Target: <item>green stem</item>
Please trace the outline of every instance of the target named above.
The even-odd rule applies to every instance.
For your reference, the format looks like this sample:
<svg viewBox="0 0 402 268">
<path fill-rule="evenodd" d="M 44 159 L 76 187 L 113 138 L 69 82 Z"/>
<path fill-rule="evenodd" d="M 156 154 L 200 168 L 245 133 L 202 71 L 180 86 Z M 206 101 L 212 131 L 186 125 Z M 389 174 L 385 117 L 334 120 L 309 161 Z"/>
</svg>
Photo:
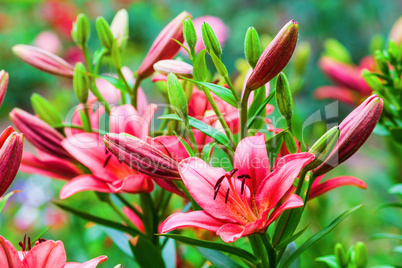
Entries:
<svg viewBox="0 0 402 268">
<path fill-rule="evenodd" d="M 185 126 L 186 124 L 186 131 L 188 138 L 189 141 L 191 142 L 192 146 L 191 146 L 196 157 L 197 156 L 198 156 L 197 144 L 195 138 L 194 134 L 188 121 L 188 117 L 184 118 L 186 119 Z"/>
<path fill-rule="evenodd" d="M 88 127 L 88 128 L 84 130 L 87 132 L 92 132 L 91 122 L 89 112 L 89 108 L 84 106 L 86 105 L 84 104 L 83 103 L 84 107 L 84 111 L 86 119 L 87 119 Z"/>
<path fill-rule="evenodd" d="M 139 232 L 141 232 L 133 223 L 116 205 L 110 200 L 106 202 L 109 204 L 109 205 L 115 212 L 124 222 L 126 225 L 138 231 Z"/>
<path fill-rule="evenodd" d="M 151 195 L 148 193 L 142 193 L 140 194 L 141 202 L 141 206 L 143 210 L 144 221 L 144 225 L 146 232 L 146 233 L 152 242 L 152 243 L 158 247 L 159 247 L 159 241 L 158 237 L 153 234 L 159 233 L 158 232 L 158 218 L 157 213 L 155 209 Z"/>
<path fill-rule="evenodd" d="M 261 240 L 258 235 L 251 235 L 247 238 L 249 238 L 250 244 L 252 248 L 254 255 L 260 259 L 261 261 L 261 263 L 256 267 L 263 268 L 267 268 L 268 266 L 268 259 L 266 251 L 262 249 L 264 249 L 264 247 Z"/>
<path fill-rule="evenodd" d="M 142 220 L 143 220 L 143 216 L 141 212 L 139 211 L 128 201 L 120 194 L 119 193 L 115 193 L 115 196 L 127 207 L 131 210 Z"/>
<path fill-rule="evenodd" d="M 228 76 L 224 77 L 224 78 L 228 85 L 230 90 L 231 90 L 238 104 L 240 104 L 241 100 L 236 91 L 229 77 Z"/>
<path fill-rule="evenodd" d="M 89 48 L 85 45 L 82 49 L 85 59 L 85 60 L 87 67 L 88 71 L 91 72 L 92 72 L 92 64 L 88 49 Z"/>
<path fill-rule="evenodd" d="M 250 91 L 246 89 L 244 92 L 244 93 L 241 104 L 240 113 L 240 139 L 242 139 L 246 137 L 247 135 L 247 109 L 248 99 L 250 95 L 251 91 Z"/>
<path fill-rule="evenodd" d="M 141 77 L 137 77 L 135 81 L 135 83 L 133 89 L 130 93 L 131 103 L 134 107 L 135 108 L 137 109 L 137 100 L 138 90 L 143 78 Z"/>
<path fill-rule="evenodd" d="M 271 243 L 267 233 L 263 233 L 259 235 L 268 253 L 269 265 L 270 268 L 275 268 L 276 266 L 276 253 Z"/>
<path fill-rule="evenodd" d="M 124 76 L 121 70 L 121 68 L 116 68 L 116 71 L 119 79 L 122 80 L 126 88 L 128 93 L 130 93 L 131 92 L 131 88 Z M 122 96 L 122 100 L 124 105 L 125 103 L 125 98 L 123 97 L 123 93 L 125 92 L 121 92 Z"/>
<path fill-rule="evenodd" d="M 63 124 L 58 124 L 52 125 L 52 127 L 58 130 L 66 128 L 76 129 L 83 130 L 85 131 L 86 130 L 82 127 L 84 126 L 69 124 L 65 124 L 61 123 Z M 97 133 L 101 135 L 102 136 L 106 134 L 106 131 L 97 129 L 92 129 L 92 131 Z"/>
</svg>

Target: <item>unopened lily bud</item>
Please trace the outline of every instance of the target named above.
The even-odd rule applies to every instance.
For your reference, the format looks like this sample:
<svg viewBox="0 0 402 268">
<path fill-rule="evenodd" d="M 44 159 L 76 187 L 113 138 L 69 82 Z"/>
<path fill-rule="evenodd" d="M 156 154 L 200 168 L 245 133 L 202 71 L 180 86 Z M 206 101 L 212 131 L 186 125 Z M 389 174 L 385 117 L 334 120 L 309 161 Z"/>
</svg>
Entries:
<svg viewBox="0 0 402 268">
<path fill-rule="evenodd" d="M 261 53 L 261 46 L 259 36 L 255 28 L 251 27 L 249 27 L 246 33 L 244 48 L 245 55 L 246 59 L 250 66 L 254 69 L 260 57 Z"/>
<path fill-rule="evenodd" d="M 188 77 L 189 78 L 193 77 L 193 66 L 187 63 L 177 60 L 161 60 L 154 64 L 154 66 L 153 66 L 155 70 L 156 71 L 162 74 L 167 75 L 170 73 L 172 73 L 178 76 Z"/>
<path fill-rule="evenodd" d="M 339 125 L 340 133 L 339 139 L 334 148 L 326 160 L 314 170 L 315 176 L 323 175 L 351 157 L 363 144 L 368 138 L 372 132 L 381 114 L 383 106 L 383 100 L 375 94 L 366 99 L 363 103 L 350 113 Z"/>
<path fill-rule="evenodd" d="M 74 66 L 70 64 L 63 59 L 47 51 L 33 46 L 23 45 L 17 45 L 12 48 L 14 54 L 20 58 L 23 61 L 35 68 L 47 73 L 64 77 L 69 78 L 73 78 Z"/>
<path fill-rule="evenodd" d="M 372 90 L 376 91 L 381 92 L 383 86 L 381 80 L 376 76 L 369 71 L 367 70 L 363 70 L 361 73 L 361 74 L 365 81 L 369 86 Z"/>
<path fill-rule="evenodd" d="M 217 69 L 218 73 L 223 77 L 227 77 L 228 76 L 228 72 L 226 67 L 221 60 L 221 59 L 216 56 L 212 50 L 210 53 L 211 57 L 216 69 Z"/>
<path fill-rule="evenodd" d="M 340 131 L 338 126 L 334 127 L 328 131 L 317 140 L 309 150 L 308 152 L 314 154 L 316 158 L 305 167 L 306 170 L 311 170 L 317 167 L 323 163 L 335 147 L 335 146 L 338 141 L 340 135 Z"/>
<path fill-rule="evenodd" d="M 74 74 L 73 82 L 74 88 L 75 93 L 80 103 L 86 103 L 88 96 L 89 86 L 90 84 L 88 76 L 86 74 L 87 70 L 82 62 L 78 62 L 75 67 Z"/>
<path fill-rule="evenodd" d="M 190 49 L 190 51 L 195 51 L 195 47 L 197 42 L 197 36 L 194 25 L 191 19 L 189 18 L 187 18 L 184 22 L 183 27 L 183 31 L 184 39 L 189 47 Z"/>
<path fill-rule="evenodd" d="M 181 179 L 177 167 L 178 163 L 158 149 L 142 140 L 133 136 L 130 136 L 126 134 L 120 134 L 110 133 L 105 135 L 104 139 L 104 143 L 108 150 L 121 161 L 132 168 L 144 174 L 154 177 L 165 179 Z"/>
<path fill-rule="evenodd" d="M 129 20 L 128 13 L 126 9 L 122 9 L 118 11 L 114 17 L 110 26 L 110 29 L 114 37 L 117 41 L 117 45 L 119 48 L 125 46 L 127 42 L 128 38 L 129 28 Z"/>
<path fill-rule="evenodd" d="M 293 100 L 290 88 L 288 81 L 286 77 L 283 73 L 280 73 L 278 77 L 277 76 L 276 87 L 276 101 L 278 109 L 284 118 L 288 120 L 292 117 L 293 111 Z"/>
<path fill-rule="evenodd" d="M 102 17 L 98 17 L 96 21 L 96 30 L 99 38 L 103 47 L 109 50 L 112 48 L 113 42 L 114 37 L 109 25 L 107 21 Z"/>
<path fill-rule="evenodd" d="M 340 268 L 346 268 L 348 265 L 348 260 L 345 252 L 343 247 L 341 243 L 337 243 L 334 248 L 334 252 L 336 261 Z"/>
<path fill-rule="evenodd" d="M 10 117 L 12 121 L 21 133 L 23 133 L 27 140 L 39 150 L 49 154 L 66 160 L 70 160 L 75 161 L 73 157 L 65 150 L 61 144 L 61 142 L 65 137 L 52 127 L 45 122 L 39 118 L 27 112 L 17 108 L 14 108 L 10 113 Z"/>
<path fill-rule="evenodd" d="M 177 54 L 181 47 L 172 39 L 174 39 L 180 42 L 184 42 L 183 31 L 183 23 L 186 18 L 191 18 L 191 14 L 185 11 L 180 14 L 165 27 L 159 34 L 152 45 L 143 61 L 140 66 L 137 73 L 139 78 L 143 79 L 149 76 L 154 72 L 153 65 L 160 60 L 169 59 L 173 58 Z"/>
<path fill-rule="evenodd" d="M 182 119 L 185 123 L 188 119 L 188 108 L 187 99 L 183 88 L 180 82 L 176 76 L 172 73 L 168 73 L 167 87 L 168 95 L 170 104 L 177 108 L 175 111 Z"/>
<path fill-rule="evenodd" d="M 121 56 L 117 41 L 115 38 L 113 41 L 113 44 L 111 50 L 111 59 L 115 68 L 120 69 L 121 69 L 122 65 L 121 60 Z"/>
<path fill-rule="evenodd" d="M 384 74 L 388 75 L 390 70 L 389 71 L 389 66 L 387 61 L 384 55 L 378 50 L 374 53 L 375 60 L 378 67 Z"/>
<path fill-rule="evenodd" d="M 90 24 L 88 19 L 86 15 L 81 13 L 77 17 L 76 21 L 73 26 L 72 35 L 74 42 L 81 48 L 85 47 L 86 46 L 89 39 L 90 33 Z"/>
<path fill-rule="evenodd" d="M 357 242 L 354 248 L 354 263 L 356 266 L 356 268 L 366 268 L 368 263 L 368 256 L 366 247 L 364 243 L 362 242 Z"/>
<path fill-rule="evenodd" d="M 23 149 L 23 135 L 18 133 L 14 131 L 12 127 L 8 127 L 0 136 L 0 197 L 4 194 L 13 181 L 18 171 L 21 161 Z"/>
<path fill-rule="evenodd" d="M 278 74 L 282 71 L 289 61 L 295 49 L 298 37 L 298 23 L 292 20 L 285 25 L 275 37 L 264 51 L 257 63 L 246 84 L 246 90 L 254 90 L 259 88 L 267 83 Z"/>
<path fill-rule="evenodd" d="M 3 70 L 1 70 L 0 73 L 0 108 L 4 99 L 8 83 L 9 77 L 8 73 Z"/>
<path fill-rule="evenodd" d="M 221 58 L 222 49 L 218 39 L 215 34 L 212 28 L 208 23 L 204 22 L 202 25 L 202 36 L 205 48 L 206 48 L 207 52 L 211 54 L 211 50 L 218 58 Z"/>
<path fill-rule="evenodd" d="M 51 125 L 54 125 L 62 123 L 62 119 L 60 115 L 52 104 L 46 99 L 40 95 L 36 93 L 34 93 L 31 97 L 31 103 L 36 115 L 38 115 L 40 119 Z"/>
</svg>

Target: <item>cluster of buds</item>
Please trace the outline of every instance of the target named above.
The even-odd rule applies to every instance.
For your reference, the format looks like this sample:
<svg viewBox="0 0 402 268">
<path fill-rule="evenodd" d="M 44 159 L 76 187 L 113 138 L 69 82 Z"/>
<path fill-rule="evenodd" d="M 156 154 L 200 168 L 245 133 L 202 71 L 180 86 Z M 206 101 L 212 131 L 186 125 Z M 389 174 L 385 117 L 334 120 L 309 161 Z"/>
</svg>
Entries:
<svg viewBox="0 0 402 268">
<path fill-rule="evenodd" d="M 366 246 L 363 242 L 358 242 L 346 252 L 344 248 L 341 243 L 337 243 L 334 248 L 334 255 L 332 255 L 335 260 L 336 267 L 345 268 L 347 267 L 366 268 L 368 263 L 368 254 Z M 327 256 L 325 257 L 317 258 L 316 261 L 324 262 L 330 265 L 335 265 Z"/>
</svg>

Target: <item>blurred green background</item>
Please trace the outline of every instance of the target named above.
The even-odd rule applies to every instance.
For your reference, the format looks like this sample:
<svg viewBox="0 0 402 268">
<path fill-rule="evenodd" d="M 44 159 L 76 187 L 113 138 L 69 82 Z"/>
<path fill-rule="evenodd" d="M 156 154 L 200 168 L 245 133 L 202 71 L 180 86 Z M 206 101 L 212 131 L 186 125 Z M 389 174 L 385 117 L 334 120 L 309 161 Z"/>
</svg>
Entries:
<svg viewBox="0 0 402 268">
<path fill-rule="evenodd" d="M 5 69 L 10 75 L 9 88 L 0 113 L 2 130 L 9 124 L 7 113 L 15 106 L 31 111 L 29 99 L 33 92 L 38 92 L 54 102 L 61 113 L 65 114 L 76 101 L 72 94 L 71 82 L 42 73 L 23 63 L 12 54 L 11 49 L 14 44 L 33 44 L 38 35 L 44 31 L 51 31 L 57 35 L 62 45 L 57 54 L 73 62 L 79 58 L 69 34 L 72 22 L 79 12 L 86 13 L 92 20 L 92 36 L 95 36 L 94 19 L 102 14 L 109 22 L 119 8 L 127 8 L 130 18 L 129 42 L 123 58 L 125 64 L 135 71 L 159 31 L 181 11 L 186 10 L 196 18 L 205 14 L 220 17 L 230 30 L 230 35 L 224 46 L 222 57 L 232 75 L 236 75 L 236 60 L 243 57 L 244 34 L 249 26 L 254 26 L 261 35 L 274 35 L 288 20 L 293 19 L 299 22 L 299 41 L 306 41 L 312 46 L 312 52 L 306 73 L 304 88 L 297 95 L 295 102 L 299 126 L 312 113 L 324 107 L 330 102 L 313 100 L 312 91 L 323 84 L 330 84 L 317 67 L 317 60 L 322 52 L 325 39 L 334 37 L 347 47 L 356 63 L 363 57 L 369 54 L 369 45 L 372 35 L 379 34 L 386 38 L 393 23 L 402 13 L 402 1 L 355 0 L 327 1 L 316 0 L 306 1 L 279 0 L 275 1 L 230 0 L 182 1 L 132 1 L 128 0 L 110 1 L 64 1 L 0 0 L 0 69 Z M 364 190 L 348 187 L 338 189 L 315 200 L 308 205 L 308 213 L 304 219 L 306 223 L 311 221 L 310 234 L 319 231 L 346 209 L 361 203 L 366 204 L 346 220 L 333 232 L 310 248 L 302 260 L 302 267 L 326 267 L 314 261 L 316 257 L 332 254 L 332 249 L 336 242 L 342 242 L 347 249 L 357 241 L 367 242 L 371 266 L 386 264 L 399 265 L 402 261 L 401 255 L 391 251 L 400 241 L 390 239 L 370 240 L 370 236 L 376 233 L 392 232 L 401 234 L 401 219 L 399 211 L 391 208 L 372 213 L 379 203 L 395 201 L 395 197 L 386 193 L 391 185 L 401 181 L 401 148 L 382 137 L 373 135 L 360 151 L 344 164 L 329 175 L 352 175 L 367 181 L 368 189 Z M 52 228 L 44 237 L 48 239 L 63 240 L 67 251 L 68 260 L 81 261 L 104 254 L 110 257 L 102 267 L 112 267 L 120 262 L 126 267 L 135 267 L 131 260 L 108 238 L 104 229 L 87 225 L 85 221 L 64 213 L 48 202 L 52 199 L 58 199 L 58 191 L 64 183 L 33 175 L 20 174 L 11 189 L 27 189 L 22 193 L 16 195 L 8 205 L 8 209 L 0 217 L 0 234 L 5 236 L 16 246 L 25 233 L 34 237 L 49 224 Z M 106 206 L 98 205 L 94 193 L 81 193 L 69 199 L 69 203 L 78 207 L 84 207 L 92 213 L 98 213 L 103 216 L 112 215 Z M 151 82 L 145 81 L 143 87 L 149 99 L 156 102 L 161 100 Z M 188 260 L 201 264 L 201 259 L 195 250 L 186 249 Z M 312 142 L 319 137 L 323 130 L 311 129 L 307 142 Z M 353 109 L 339 103 L 340 120 Z M 101 46 L 94 37 L 89 44 L 93 51 Z"/>
</svg>

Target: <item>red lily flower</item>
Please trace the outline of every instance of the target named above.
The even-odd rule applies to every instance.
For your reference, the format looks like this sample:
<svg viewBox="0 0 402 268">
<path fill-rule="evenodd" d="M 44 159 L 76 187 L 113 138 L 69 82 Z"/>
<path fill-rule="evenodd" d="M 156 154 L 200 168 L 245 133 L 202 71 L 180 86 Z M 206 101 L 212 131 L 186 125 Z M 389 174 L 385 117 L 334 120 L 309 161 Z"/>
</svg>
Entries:
<svg viewBox="0 0 402 268">
<path fill-rule="evenodd" d="M 284 210 L 302 206 L 303 202 L 299 196 L 293 194 L 289 195 L 288 192 L 301 169 L 315 158 L 313 154 L 303 153 L 288 155 L 279 160 L 281 164 L 271 172 L 265 145 L 265 137 L 262 135 L 244 138 L 239 144 L 235 153 L 234 170 L 227 172 L 221 168 L 213 168 L 199 158 L 192 157 L 184 160 L 179 164 L 179 172 L 186 187 L 194 199 L 204 210 L 185 213 L 176 213 L 167 218 L 163 224 L 163 233 L 178 228 L 193 226 L 215 232 L 227 243 L 233 242 L 241 237 L 263 232 Z"/>
</svg>

